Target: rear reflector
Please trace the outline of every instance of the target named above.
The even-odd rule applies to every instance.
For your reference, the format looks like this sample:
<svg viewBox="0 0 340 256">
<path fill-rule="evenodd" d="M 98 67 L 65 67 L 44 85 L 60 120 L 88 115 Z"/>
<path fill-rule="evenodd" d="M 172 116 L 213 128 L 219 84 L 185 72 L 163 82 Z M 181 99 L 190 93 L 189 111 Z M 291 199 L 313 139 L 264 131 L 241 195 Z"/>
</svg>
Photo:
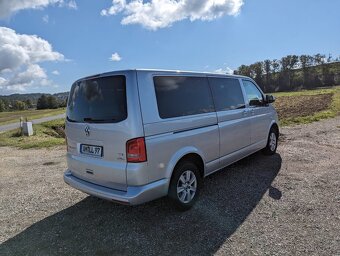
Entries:
<svg viewBox="0 0 340 256">
<path fill-rule="evenodd" d="M 126 145 L 126 149 L 127 161 L 128 162 L 136 163 L 143 162 L 147 161 L 146 149 L 145 140 L 144 138 L 137 138 L 135 139 L 134 139 L 127 141 Z"/>
</svg>

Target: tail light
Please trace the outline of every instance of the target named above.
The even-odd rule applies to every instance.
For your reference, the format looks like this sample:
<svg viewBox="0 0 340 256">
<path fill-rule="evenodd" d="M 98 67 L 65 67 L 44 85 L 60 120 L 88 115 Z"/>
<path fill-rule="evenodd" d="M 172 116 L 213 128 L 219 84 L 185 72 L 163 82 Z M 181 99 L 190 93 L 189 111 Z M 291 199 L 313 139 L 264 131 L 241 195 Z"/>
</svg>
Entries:
<svg viewBox="0 0 340 256">
<path fill-rule="evenodd" d="M 127 141 L 126 145 L 126 149 L 127 161 L 128 162 L 136 163 L 143 162 L 147 161 L 146 149 L 145 140 L 144 138 L 137 138 Z"/>
</svg>

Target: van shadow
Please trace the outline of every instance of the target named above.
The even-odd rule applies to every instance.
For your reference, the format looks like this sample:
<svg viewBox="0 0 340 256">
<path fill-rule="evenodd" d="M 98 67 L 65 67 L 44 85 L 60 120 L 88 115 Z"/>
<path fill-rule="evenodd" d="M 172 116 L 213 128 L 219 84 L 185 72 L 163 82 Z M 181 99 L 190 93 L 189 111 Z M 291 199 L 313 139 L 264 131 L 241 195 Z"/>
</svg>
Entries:
<svg viewBox="0 0 340 256">
<path fill-rule="evenodd" d="M 215 173 L 207 178 L 200 198 L 195 207 L 186 212 L 179 212 L 173 209 L 166 198 L 161 199 L 139 206 L 130 207 L 115 204 L 92 197 L 88 197 L 72 206 L 46 218 L 34 224 L 19 234 L 3 243 L 0 247 L 3 254 L 16 255 L 85 255 L 129 255 L 133 254 L 154 255 L 176 255 L 211 254 L 217 251 L 227 238 L 231 236 L 253 210 L 266 192 L 276 200 L 281 199 L 281 192 L 270 185 L 280 170 L 282 161 L 279 154 L 268 157 L 256 153 L 227 168 L 223 171 Z"/>
</svg>

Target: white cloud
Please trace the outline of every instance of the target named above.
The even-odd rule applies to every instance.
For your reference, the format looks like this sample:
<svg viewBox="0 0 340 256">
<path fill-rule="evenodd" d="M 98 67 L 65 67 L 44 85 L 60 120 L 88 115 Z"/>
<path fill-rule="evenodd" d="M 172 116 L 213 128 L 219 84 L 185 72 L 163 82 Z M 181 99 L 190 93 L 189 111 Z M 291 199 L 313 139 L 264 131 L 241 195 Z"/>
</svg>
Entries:
<svg viewBox="0 0 340 256">
<path fill-rule="evenodd" d="M 208 21 L 216 19 L 226 15 L 231 15 L 236 16 L 240 11 L 243 4 L 243 0 L 152 0 L 148 2 L 141 0 L 112 0 L 112 7 L 101 10 L 101 15 L 104 16 L 115 15 L 122 12 L 124 16 L 121 22 L 123 25 L 134 24 L 140 24 L 147 29 L 154 30 L 170 26 L 175 22 L 190 18 L 191 21 L 199 20 Z"/>
<path fill-rule="evenodd" d="M 118 62 L 122 60 L 121 56 L 116 52 L 117 53 L 112 54 L 112 55 L 109 60 L 113 61 Z"/>
<path fill-rule="evenodd" d="M 222 68 L 215 70 L 214 73 L 223 74 L 233 74 L 234 69 L 233 71 L 231 68 L 227 67 L 223 69 Z"/>
<path fill-rule="evenodd" d="M 49 21 L 49 16 L 48 15 L 44 15 L 42 18 L 42 19 L 44 23 L 48 23 Z"/>
<path fill-rule="evenodd" d="M 78 8 L 77 3 L 73 0 L 72 0 L 67 3 L 66 4 L 67 7 L 71 9 L 77 10 Z"/>
<path fill-rule="evenodd" d="M 4 27 L 0 27 L 0 86 L 0 94 L 6 91 L 23 91 L 28 87 L 47 84 L 51 84 L 45 72 L 38 63 L 49 61 L 62 61 L 65 59 L 62 54 L 53 50 L 51 45 L 45 40 L 35 35 L 17 34 L 14 30 Z"/>
<path fill-rule="evenodd" d="M 60 72 L 57 70 L 55 70 L 51 72 L 53 73 L 51 74 L 56 75 L 60 75 Z"/>
<path fill-rule="evenodd" d="M 50 5 L 54 5 L 60 7 L 66 7 L 72 9 L 77 9 L 77 5 L 75 1 L 73 0 L 65 1 L 67 0 L 0 0 L 0 19 L 2 19 L 11 16 L 12 14 L 25 9 L 42 9 Z"/>
</svg>

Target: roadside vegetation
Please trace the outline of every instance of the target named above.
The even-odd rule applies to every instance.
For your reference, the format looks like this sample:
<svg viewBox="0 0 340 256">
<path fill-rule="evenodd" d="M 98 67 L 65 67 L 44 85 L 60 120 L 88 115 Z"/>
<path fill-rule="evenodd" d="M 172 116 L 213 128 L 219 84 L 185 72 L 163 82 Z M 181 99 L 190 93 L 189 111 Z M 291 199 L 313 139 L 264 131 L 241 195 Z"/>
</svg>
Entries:
<svg viewBox="0 0 340 256">
<path fill-rule="evenodd" d="M 20 129 L 9 131 L 4 133 L 0 133 L 0 146 L 12 146 L 17 147 L 21 149 L 36 148 L 46 148 L 61 145 L 65 145 L 65 135 L 64 131 L 65 127 L 65 119 L 59 119 L 39 124 L 33 125 L 34 135 L 29 137 L 25 136 L 22 136 Z"/>
<path fill-rule="evenodd" d="M 0 125 L 2 125 L 11 123 L 20 122 L 19 121 L 21 117 L 26 118 L 29 120 L 36 119 L 44 117 L 52 116 L 60 114 L 65 113 L 65 108 L 60 108 L 56 109 L 47 109 L 39 110 L 35 109 L 23 110 L 12 111 L 4 112 L 0 112 Z"/>
</svg>

